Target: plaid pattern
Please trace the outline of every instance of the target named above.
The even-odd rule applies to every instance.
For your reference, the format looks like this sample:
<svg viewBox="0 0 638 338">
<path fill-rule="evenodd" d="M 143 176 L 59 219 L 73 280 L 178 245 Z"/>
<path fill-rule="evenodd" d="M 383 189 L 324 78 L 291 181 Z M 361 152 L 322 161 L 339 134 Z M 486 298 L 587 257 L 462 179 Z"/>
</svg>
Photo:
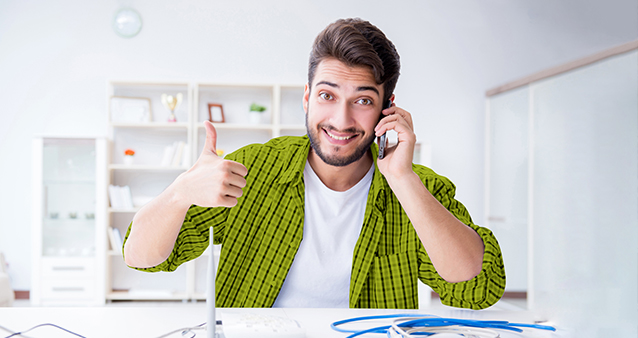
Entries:
<svg viewBox="0 0 638 338">
<path fill-rule="evenodd" d="M 216 305 L 220 307 L 271 307 L 276 299 L 302 240 L 304 215 L 304 187 L 303 172 L 309 149 L 309 139 L 305 137 L 280 137 L 263 144 L 251 144 L 225 157 L 244 164 L 248 168 L 247 185 L 236 207 L 205 208 L 193 205 L 188 211 L 172 252 L 166 261 L 155 267 L 137 270 L 152 272 L 161 271 L 173 271 L 180 265 L 201 255 L 209 243 L 209 226 L 213 226 L 215 230 L 214 242 L 223 244 L 216 281 Z M 460 220 L 477 231 L 485 245 L 482 272 L 472 280 L 456 283 L 448 283 L 438 275 L 414 229 L 396 197 L 374 163 L 375 171 L 369 194 L 361 233 L 354 250 L 351 275 L 349 304 L 351 308 L 418 308 L 417 278 L 421 280 L 439 294 L 443 303 L 451 306 L 478 309 L 489 307 L 501 298 L 505 285 L 505 274 L 500 248 L 491 231 L 473 224 L 469 214 L 463 205 L 454 199 L 455 187 L 449 180 L 420 165 L 413 165 L 413 170 L 418 174 L 429 191 L 452 213 Z M 377 145 L 373 144 L 371 148 L 376 162 Z"/>
</svg>

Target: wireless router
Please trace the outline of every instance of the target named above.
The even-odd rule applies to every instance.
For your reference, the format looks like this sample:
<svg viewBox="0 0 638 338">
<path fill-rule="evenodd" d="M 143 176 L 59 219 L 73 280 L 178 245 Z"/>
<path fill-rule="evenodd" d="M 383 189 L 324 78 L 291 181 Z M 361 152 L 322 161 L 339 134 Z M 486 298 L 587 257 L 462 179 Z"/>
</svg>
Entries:
<svg viewBox="0 0 638 338">
<path fill-rule="evenodd" d="M 255 337 L 266 338 L 301 338 L 305 337 L 305 330 L 294 319 L 257 314 L 248 312 L 239 314 L 237 313 L 228 313 L 224 314 L 220 329 L 217 328 L 216 310 L 215 303 L 215 281 L 216 271 L 214 259 L 213 240 L 213 228 L 210 226 L 210 237 L 209 242 L 210 252 L 207 275 L 207 296 L 206 300 L 207 318 L 207 338 L 251 338 Z"/>
</svg>

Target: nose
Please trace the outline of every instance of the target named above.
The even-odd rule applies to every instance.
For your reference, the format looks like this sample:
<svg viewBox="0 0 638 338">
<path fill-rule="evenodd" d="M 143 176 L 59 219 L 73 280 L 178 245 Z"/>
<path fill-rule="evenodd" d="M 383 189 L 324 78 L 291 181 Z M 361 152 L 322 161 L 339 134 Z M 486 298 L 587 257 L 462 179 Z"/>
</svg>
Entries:
<svg viewBox="0 0 638 338">
<path fill-rule="evenodd" d="M 330 119 L 330 122 L 333 127 L 340 131 L 344 131 L 349 130 L 354 132 L 356 124 L 353 115 L 353 111 L 348 102 L 340 102 L 334 106 L 334 110 Z"/>
</svg>

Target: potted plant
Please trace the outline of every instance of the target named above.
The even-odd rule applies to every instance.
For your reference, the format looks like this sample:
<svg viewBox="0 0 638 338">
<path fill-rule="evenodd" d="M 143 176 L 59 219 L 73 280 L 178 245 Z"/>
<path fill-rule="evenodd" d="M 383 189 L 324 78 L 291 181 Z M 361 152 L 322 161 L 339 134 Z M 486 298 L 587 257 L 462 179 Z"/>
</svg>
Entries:
<svg viewBox="0 0 638 338">
<path fill-rule="evenodd" d="M 128 165 L 132 165 L 134 161 L 134 159 L 135 151 L 131 149 L 126 149 L 124 153 L 124 159 L 123 157 L 124 163 L 124 164 Z"/>
<path fill-rule="evenodd" d="M 258 104 L 256 103 L 252 103 L 249 110 L 249 118 L 251 123 L 253 124 L 257 124 L 261 123 L 262 118 L 262 114 L 266 109 L 266 107 Z"/>
</svg>

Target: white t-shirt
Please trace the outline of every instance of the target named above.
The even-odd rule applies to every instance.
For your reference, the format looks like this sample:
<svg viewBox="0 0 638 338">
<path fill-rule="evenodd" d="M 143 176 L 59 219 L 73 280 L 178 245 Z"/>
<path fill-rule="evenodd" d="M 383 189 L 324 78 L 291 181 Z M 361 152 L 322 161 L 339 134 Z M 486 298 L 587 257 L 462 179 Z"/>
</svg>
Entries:
<svg viewBox="0 0 638 338">
<path fill-rule="evenodd" d="M 363 179 L 347 191 L 342 192 L 334 191 L 325 186 L 312 169 L 307 161 L 304 171 L 305 195 L 305 213 L 303 233 L 303 239 L 276 301 L 274 307 L 308 308 L 312 307 L 333 308 L 349 308 L 349 291 L 353 252 L 362 227 L 367 199 L 374 172 L 374 164 Z"/>
</svg>

